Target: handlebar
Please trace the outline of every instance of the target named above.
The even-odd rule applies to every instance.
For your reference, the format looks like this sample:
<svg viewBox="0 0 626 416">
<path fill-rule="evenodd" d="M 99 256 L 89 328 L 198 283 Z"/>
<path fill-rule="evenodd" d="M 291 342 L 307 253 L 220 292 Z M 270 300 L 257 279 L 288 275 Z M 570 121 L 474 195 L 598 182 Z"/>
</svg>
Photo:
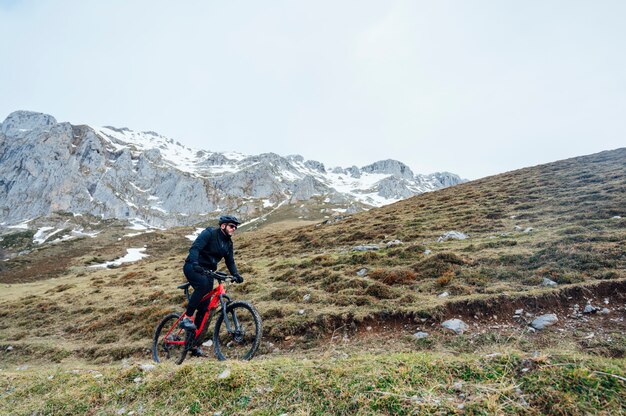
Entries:
<svg viewBox="0 0 626 416">
<path fill-rule="evenodd" d="M 234 277 L 223 272 L 215 271 L 211 271 L 207 270 L 205 274 L 207 277 L 211 277 L 221 282 L 228 280 L 233 283 L 237 282 Z M 177 286 L 177 288 L 184 290 L 185 296 L 189 302 L 191 295 L 189 292 L 190 291 L 191 283 L 187 282 L 187 283 Z"/>
<path fill-rule="evenodd" d="M 217 271 L 208 271 L 204 274 L 208 277 L 210 277 L 214 278 L 219 281 L 223 281 L 230 280 L 231 282 L 235 282 L 235 278 L 234 277 L 223 272 Z"/>
</svg>

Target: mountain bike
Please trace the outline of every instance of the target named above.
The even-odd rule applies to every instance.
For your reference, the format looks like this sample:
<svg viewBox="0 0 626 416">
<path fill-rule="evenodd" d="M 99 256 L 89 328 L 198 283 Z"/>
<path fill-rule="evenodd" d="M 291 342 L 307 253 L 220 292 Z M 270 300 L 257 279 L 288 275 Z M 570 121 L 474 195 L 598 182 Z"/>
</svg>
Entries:
<svg viewBox="0 0 626 416">
<path fill-rule="evenodd" d="M 208 312 L 196 330 L 188 331 L 178 327 L 183 314 L 179 313 L 172 313 L 165 316 L 155 329 L 152 348 L 153 360 L 158 363 L 168 360 L 172 360 L 177 364 L 181 364 L 191 349 L 201 345 L 205 339 L 209 325 L 214 315 L 218 314 L 213 333 L 213 346 L 216 357 L 220 360 L 236 359 L 241 360 L 251 360 L 258 349 L 262 335 L 262 324 L 261 317 L 253 306 L 247 302 L 241 301 L 232 301 L 226 294 L 224 287 L 224 281 L 235 281 L 233 277 L 220 272 L 207 272 L 208 276 L 213 278 L 219 282 L 216 288 L 203 297 L 202 301 L 211 298 L 208 308 Z M 193 293 L 190 282 L 176 287 L 183 290 L 188 301 Z"/>
</svg>

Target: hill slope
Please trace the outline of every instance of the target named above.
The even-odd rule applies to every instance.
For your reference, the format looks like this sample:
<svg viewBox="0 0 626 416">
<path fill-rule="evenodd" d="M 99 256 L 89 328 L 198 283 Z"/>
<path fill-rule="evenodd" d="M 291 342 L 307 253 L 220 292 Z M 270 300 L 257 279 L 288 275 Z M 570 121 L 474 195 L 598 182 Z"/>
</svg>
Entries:
<svg viewBox="0 0 626 416">
<path fill-rule="evenodd" d="M 62 385 L 72 385 L 71 392 L 108 413 L 125 406 L 161 413 L 224 411 L 228 414 L 280 413 L 309 414 L 411 414 L 417 412 L 501 412 L 522 414 L 624 412 L 626 337 L 626 148 L 514 171 L 422 195 L 388 206 L 299 228 L 270 227 L 236 235 L 237 263 L 247 282 L 227 288 L 232 297 L 252 301 L 263 315 L 265 335 L 259 358 L 252 363 L 227 365 L 233 372 L 224 379 L 215 378 L 226 366 L 213 371 L 196 359 L 179 368 L 164 367 L 144 376 L 136 365 L 113 374 L 101 364 L 118 368 L 122 359 L 149 360 L 149 339 L 160 316 L 182 306 L 182 295 L 174 286 L 183 280 L 180 268 L 190 243 L 189 227 L 129 236 L 121 225 L 109 224 L 99 235 L 39 248 L 8 262 L 0 277 L 6 288 L 0 293 L 2 382 L 17 389 L 6 401 L 15 407 L 21 398 L 39 395 L 46 381 L 34 373 L 16 371 L 26 363 L 64 381 L 48 383 L 54 393 L 40 404 L 21 405 L 24 413 L 55 408 L 57 412 L 82 413 L 81 407 L 63 407 L 67 397 Z M 148 256 L 139 262 L 110 268 L 86 268 L 90 265 L 123 256 L 127 248 L 145 246 Z M 545 313 L 557 314 L 558 323 L 545 331 L 529 331 L 528 322 Z M 461 336 L 441 329 L 440 322 L 449 318 L 463 318 L 469 329 Z M 169 377 L 182 382 L 198 381 L 204 388 L 181 399 Z M 89 374 L 70 380 L 64 371 L 75 366 L 106 374 L 101 384 Z M 15 283 L 13 273 L 35 276 L 32 283 Z M 64 261 L 50 280 L 46 268 L 57 259 Z M 450 230 L 467 235 L 463 240 L 441 238 Z M 229 401 L 219 407 L 217 394 L 216 387 Z M 595 307 L 598 313 L 582 313 L 587 303 Z M 415 331 L 428 332 L 428 338 L 415 339 Z M 115 395 L 117 387 L 133 393 Z M 298 370 L 304 357 L 310 364 Z M 432 360 L 438 367 L 423 365 Z"/>
</svg>

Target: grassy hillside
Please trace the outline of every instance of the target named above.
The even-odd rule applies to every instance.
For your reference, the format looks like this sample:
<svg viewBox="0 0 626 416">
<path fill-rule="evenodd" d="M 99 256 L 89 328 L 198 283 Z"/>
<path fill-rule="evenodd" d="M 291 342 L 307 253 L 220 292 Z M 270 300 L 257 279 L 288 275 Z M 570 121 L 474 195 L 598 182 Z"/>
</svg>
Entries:
<svg viewBox="0 0 626 416">
<path fill-rule="evenodd" d="M 167 414 L 221 411 L 226 414 L 402 414 L 455 412 L 541 414 L 625 413 L 626 299 L 626 148 L 505 173 L 422 195 L 382 208 L 302 226 L 286 213 L 275 212 L 259 228 L 236 235 L 237 263 L 246 283 L 227 287 L 232 297 L 252 301 L 263 316 L 265 334 L 259 357 L 251 363 L 217 363 L 214 358 L 192 360 L 178 368 L 161 366 L 144 374 L 138 365 L 149 361 L 150 337 L 161 316 L 184 305 L 182 293 L 174 287 L 184 281 L 181 270 L 193 229 L 185 228 L 128 236 L 130 232 L 115 222 L 99 223 L 100 235 L 36 247 L 27 231 L 4 236 L 0 243 L 5 251 L 31 250 L 4 263 L 0 269 L 0 377 L 3 389 L 0 413 L 72 414 L 125 412 Z M 110 268 L 87 267 L 123 256 L 126 248 L 146 246 L 148 257 L 136 263 Z M 543 313 L 557 313 L 557 325 L 540 332 L 528 331 L 528 322 Z M 470 327 L 464 335 L 451 334 L 439 326 L 444 319 L 461 317 Z M 465 233 L 467 239 L 442 241 L 441 236 L 450 231 Z M 588 303 L 607 311 L 591 314 L 580 313 Z M 377 245 L 379 250 L 355 251 L 354 246 Z M 420 341 L 412 335 L 420 330 L 430 334 Z M 229 367 L 229 377 L 215 378 Z M 544 278 L 557 283 L 544 287 Z M 80 399 L 70 403 L 70 394 Z"/>
</svg>

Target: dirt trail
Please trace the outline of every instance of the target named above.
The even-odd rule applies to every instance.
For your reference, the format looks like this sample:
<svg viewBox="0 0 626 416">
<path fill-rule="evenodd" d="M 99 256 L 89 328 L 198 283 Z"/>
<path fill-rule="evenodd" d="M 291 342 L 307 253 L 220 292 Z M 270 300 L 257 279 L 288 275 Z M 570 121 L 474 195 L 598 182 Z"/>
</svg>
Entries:
<svg viewBox="0 0 626 416">
<path fill-rule="evenodd" d="M 595 282 L 591 284 L 570 286 L 535 295 L 502 295 L 486 299 L 452 301 L 426 313 L 413 315 L 391 314 L 380 314 L 359 322 L 337 319 L 327 322 L 325 332 L 307 344 L 302 341 L 312 334 L 306 331 L 281 339 L 270 340 L 280 349 L 293 352 L 299 350 L 304 352 L 308 349 L 314 350 L 347 342 L 367 349 L 375 344 L 401 348 L 400 344 L 411 346 L 406 341 L 417 331 L 427 331 L 430 335 L 438 334 L 437 342 L 441 342 L 444 349 L 448 343 L 454 344 L 456 335 L 440 326 L 441 322 L 454 318 L 463 320 L 469 327 L 465 335 L 470 339 L 479 337 L 504 338 L 519 338 L 526 337 L 531 349 L 547 347 L 569 343 L 594 354 L 616 358 L 626 357 L 626 346 L 621 345 L 626 338 L 626 279 L 620 280 Z M 546 330 L 534 332 L 529 326 L 530 322 L 538 316 L 549 313 L 557 314 L 558 322 Z M 597 309 L 592 313 L 582 313 L 589 303 Z"/>
</svg>

